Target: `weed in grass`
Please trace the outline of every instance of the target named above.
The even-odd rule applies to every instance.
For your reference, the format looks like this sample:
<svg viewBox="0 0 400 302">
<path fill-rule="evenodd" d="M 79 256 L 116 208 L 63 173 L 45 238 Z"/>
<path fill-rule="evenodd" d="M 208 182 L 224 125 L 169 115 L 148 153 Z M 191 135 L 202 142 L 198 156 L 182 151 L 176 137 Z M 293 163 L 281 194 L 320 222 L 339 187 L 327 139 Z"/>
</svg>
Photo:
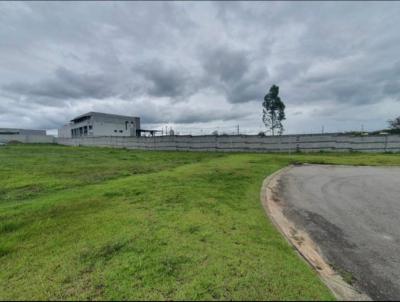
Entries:
<svg viewBox="0 0 400 302">
<path fill-rule="evenodd" d="M 201 228 L 198 226 L 190 226 L 187 230 L 190 234 L 194 234 L 199 232 Z"/>
<path fill-rule="evenodd" d="M 144 194 L 145 192 L 141 190 L 137 189 L 132 189 L 134 190 L 130 190 L 129 193 L 130 194 L 133 196 L 139 196 Z"/>
<path fill-rule="evenodd" d="M 115 255 L 121 251 L 130 242 L 121 240 L 120 241 L 108 242 L 99 247 L 95 248 L 92 247 L 83 249 L 80 253 L 79 257 L 80 261 L 93 265 L 95 263 L 99 261 L 107 261 L 111 259 Z"/>
<path fill-rule="evenodd" d="M 185 198 L 183 194 L 177 193 L 176 193 L 169 196 L 164 197 L 163 200 L 166 204 L 171 204 L 169 205 L 177 204 L 181 204 L 185 202 Z"/>
<path fill-rule="evenodd" d="M 8 233 L 13 232 L 20 228 L 22 225 L 22 223 L 20 222 L 0 222 L 0 234 L 3 233 Z"/>
<path fill-rule="evenodd" d="M 21 187 L 18 187 L 13 190 L 13 192 L 7 192 L 7 193 L 3 191 L 3 194 L 0 193 L 0 195 L 3 195 L 4 200 L 24 200 L 32 198 L 37 195 L 43 191 L 43 189 L 40 185 L 30 184 L 29 185 L 25 185 Z"/>
<path fill-rule="evenodd" d="M 0 245 L 0 258 L 5 256 L 11 253 L 11 248 L 3 245 Z"/>
<path fill-rule="evenodd" d="M 118 191 L 108 191 L 104 193 L 103 192 L 103 196 L 107 198 L 112 198 L 116 197 L 123 196 L 127 193 L 119 191 Z"/>
<path fill-rule="evenodd" d="M 304 164 L 303 163 L 297 160 L 290 160 L 290 164 L 295 166 L 299 166 Z"/>
<path fill-rule="evenodd" d="M 158 273 L 166 277 L 177 277 L 179 274 L 184 264 L 188 264 L 190 262 L 190 258 L 183 256 L 171 256 L 167 257 L 164 257 L 160 262 L 160 268 L 158 269 Z"/>
</svg>

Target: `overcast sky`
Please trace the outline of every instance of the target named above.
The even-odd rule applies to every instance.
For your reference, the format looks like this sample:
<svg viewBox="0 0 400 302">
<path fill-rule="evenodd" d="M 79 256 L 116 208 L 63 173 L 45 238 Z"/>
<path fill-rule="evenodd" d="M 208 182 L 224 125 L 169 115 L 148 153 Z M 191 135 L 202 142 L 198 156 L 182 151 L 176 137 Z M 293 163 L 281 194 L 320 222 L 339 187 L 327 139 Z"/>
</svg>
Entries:
<svg viewBox="0 0 400 302">
<path fill-rule="evenodd" d="M 0 127 L 43 128 L 50 129 L 59 127 L 75 116 L 91 111 L 140 116 L 144 126 L 153 128 L 168 124 L 183 132 L 206 133 L 216 129 L 227 132 L 239 124 L 240 130 L 257 132 L 262 129 L 261 114 L 263 97 L 273 83 L 279 86 L 282 100 L 286 103 L 286 133 L 320 132 L 323 124 L 326 132 L 366 129 L 371 130 L 386 127 L 386 121 L 400 114 L 400 2 L 383 3 L 266 2 L 192 2 L 154 2 L 92 2 L 80 3 L 0 2 Z"/>
</svg>

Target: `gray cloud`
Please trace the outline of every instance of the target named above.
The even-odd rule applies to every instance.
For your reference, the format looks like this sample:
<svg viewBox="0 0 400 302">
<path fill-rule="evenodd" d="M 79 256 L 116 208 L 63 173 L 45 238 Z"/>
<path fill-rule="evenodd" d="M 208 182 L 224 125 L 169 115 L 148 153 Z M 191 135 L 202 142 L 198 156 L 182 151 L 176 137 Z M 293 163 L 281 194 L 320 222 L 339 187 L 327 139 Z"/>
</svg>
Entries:
<svg viewBox="0 0 400 302">
<path fill-rule="evenodd" d="M 384 84 L 383 88 L 383 92 L 387 95 L 392 95 L 397 97 L 398 99 L 400 96 L 400 81 L 398 80 L 391 80 L 393 81 L 388 81 Z"/>
<path fill-rule="evenodd" d="M 114 90 L 113 84 L 113 79 L 101 74 L 79 74 L 61 67 L 61 68 L 56 69 L 53 78 L 35 83 L 28 83 L 18 82 L 3 86 L 4 90 L 11 92 L 31 97 L 66 100 L 71 99 L 94 98 L 102 99 L 111 96 L 118 94 L 118 92 Z"/>
<path fill-rule="evenodd" d="M 134 67 L 133 72 L 143 77 L 145 81 L 146 91 L 148 95 L 158 97 L 182 98 L 190 95 L 196 93 L 196 80 L 190 75 L 189 71 L 182 67 L 177 65 L 175 61 L 171 66 L 168 66 L 163 62 L 159 60 L 153 60 L 148 62 L 144 62 Z"/>
<path fill-rule="evenodd" d="M 248 115 L 244 112 L 231 112 L 217 111 L 210 109 L 212 110 L 207 110 L 203 112 L 193 111 L 186 112 L 173 120 L 176 123 L 186 124 L 197 123 L 204 123 L 218 121 L 235 121 L 242 118 L 246 117 Z"/>
<path fill-rule="evenodd" d="M 225 93 L 227 100 L 232 103 L 240 103 L 263 99 L 262 96 L 265 91 L 268 78 L 268 72 L 262 61 L 258 61 L 250 57 L 251 55 L 248 51 L 238 50 L 233 50 L 225 46 L 204 53 L 202 59 L 205 72 L 205 80 L 208 85 L 220 90 Z"/>
<path fill-rule="evenodd" d="M 214 75 L 219 80 L 224 83 L 233 83 L 236 81 L 241 80 L 248 70 L 249 70 L 250 66 L 249 58 L 247 53 L 243 51 L 239 51 L 231 50 L 227 47 L 225 48 L 221 48 L 210 51 L 205 54 L 204 67 L 206 71 L 210 74 Z"/>
<path fill-rule="evenodd" d="M 21 2 L 0 2 L 0 127 L 58 127 L 71 117 L 92 110 L 141 115 L 144 123 L 160 124 L 168 122 L 187 126 L 191 123 L 205 123 L 211 125 L 240 123 L 255 131 L 261 127 L 261 102 L 270 85 L 278 84 L 287 109 L 287 128 L 289 132 L 309 131 L 320 127 L 322 123 L 336 130 L 358 127 L 361 122 L 368 128 L 385 127 L 385 121 L 400 112 L 399 64 L 400 38 L 398 34 L 400 3 L 312 3 L 258 2 L 210 3 L 104 2 L 100 3 L 80 2 L 59 3 Z"/>
</svg>

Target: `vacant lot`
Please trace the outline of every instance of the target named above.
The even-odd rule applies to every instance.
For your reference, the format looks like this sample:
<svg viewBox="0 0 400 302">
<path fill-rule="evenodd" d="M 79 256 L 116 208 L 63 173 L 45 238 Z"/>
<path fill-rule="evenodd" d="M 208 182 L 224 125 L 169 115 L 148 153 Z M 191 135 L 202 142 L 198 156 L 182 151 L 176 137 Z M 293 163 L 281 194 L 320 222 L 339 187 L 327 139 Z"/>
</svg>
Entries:
<svg viewBox="0 0 400 302">
<path fill-rule="evenodd" d="M 295 253 L 266 218 L 259 199 L 261 183 L 265 177 L 280 168 L 294 162 L 368 165 L 400 165 L 400 155 L 330 154 L 302 155 L 199 153 L 169 152 L 149 152 L 100 148 L 80 148 L 45 145 L 13 145 L 0 148 L 0 299 L 258 299 L 333 299 L 332 295 L 319 280 L 316 275 Z"/>
</svg>

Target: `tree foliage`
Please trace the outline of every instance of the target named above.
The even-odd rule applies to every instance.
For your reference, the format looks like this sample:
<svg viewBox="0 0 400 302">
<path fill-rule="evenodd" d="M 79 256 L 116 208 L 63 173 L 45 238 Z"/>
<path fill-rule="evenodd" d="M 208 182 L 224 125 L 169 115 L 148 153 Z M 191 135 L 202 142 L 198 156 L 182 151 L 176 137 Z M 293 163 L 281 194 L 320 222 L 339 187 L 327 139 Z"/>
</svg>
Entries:
<svg viewBox="0 0 400 302">
<path fill-rule="evenodd" d="M 263 104 L 263 115 L 262 119 L 266 127 L 274 136 L 277 133 L 279 135 L 283 134 L 284 128 L 281 122 L 286 119 L 285 117 L 285 105 L 282 101 L 279 96 L 279 87 L 273 84 L 270 89 L 268 94 L 265 95 Z"/>
<path fill-rule="evenodd" d="M 393 120 L 389 120 L 388 122 L 391 129 L 400 129 L 400 116 L 398 117 Z"/>
</svg>

